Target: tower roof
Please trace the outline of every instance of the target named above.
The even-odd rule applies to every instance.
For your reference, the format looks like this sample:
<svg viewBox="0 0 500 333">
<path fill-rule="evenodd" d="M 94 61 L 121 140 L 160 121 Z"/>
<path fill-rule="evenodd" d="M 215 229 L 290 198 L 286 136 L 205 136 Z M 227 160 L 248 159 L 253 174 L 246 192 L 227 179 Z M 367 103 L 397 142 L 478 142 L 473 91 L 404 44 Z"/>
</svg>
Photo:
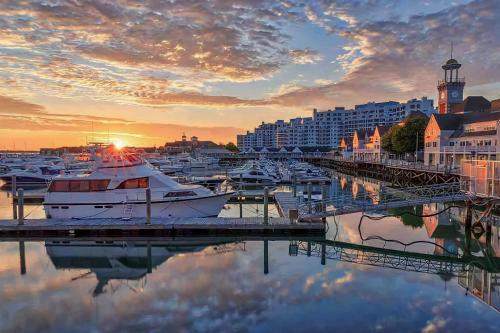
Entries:
<svg viewBox="0 0 500 333">
<path fill-rule="evenodd" d="M 456 59 L 452 58 L 450 58 L 446 63 L 447 65 L 454 64 L 458 64 L 458 61 Z"/>
</svg>

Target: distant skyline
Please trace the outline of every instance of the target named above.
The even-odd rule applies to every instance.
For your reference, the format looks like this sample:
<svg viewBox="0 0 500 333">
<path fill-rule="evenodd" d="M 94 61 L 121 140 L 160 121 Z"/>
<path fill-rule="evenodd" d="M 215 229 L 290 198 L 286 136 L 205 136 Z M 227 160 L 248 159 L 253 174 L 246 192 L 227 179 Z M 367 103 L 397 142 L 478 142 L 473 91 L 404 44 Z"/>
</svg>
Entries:
<svg viewBox="0 0 500 333">
<path fill-rule="evenodd" d="M 329 0 L 305 1 L 238 0 L 234 1 L 88 0 L 14 0 L 0 2 L 0 149 L 27 149 L 84 144 L 89 136 L 107 136 L 130 145 L 149 146 L 180 138 L 182 133 L 217 142 L 235 141 L 237 134 L 253 128 L 261 122 L 310 115 L 312 108 L 324 109 L 375 101 L 403 101 L 424 96 L 437 100 L 436 82 L 442 75 L 441 65 L 450 57 L 450 42 L 454 44 L 454 57 L 463 64 L 461 74 L 466 77 L 465 95 L 482 95 L 490 99 L 500 98 L 500 0 L 453 1 Z"/>
</svg>

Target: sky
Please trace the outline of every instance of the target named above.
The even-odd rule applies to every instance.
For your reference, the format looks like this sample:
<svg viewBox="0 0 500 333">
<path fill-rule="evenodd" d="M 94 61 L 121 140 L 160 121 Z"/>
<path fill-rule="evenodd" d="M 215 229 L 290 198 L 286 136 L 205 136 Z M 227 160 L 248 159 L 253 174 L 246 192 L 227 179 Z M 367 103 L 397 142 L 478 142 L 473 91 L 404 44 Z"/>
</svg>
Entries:
<svg viewBox="0 0 500 333">
<path fill-rule="evenodd" d="M 184 134 L 223 143 L 236 140 L 236 135 L 265 122 L 310 115 L 314 107 L 321 110 L 341 106 L 349 107 L 370 101 L 405 100 L 426 96 L 437 99 L 436 82 L 443 74 L 440 67 L 450 56 L 450 44 L 454 45 L 453 56 L 463 64 L 461 75 L 466 77 L 465 95 L 482 95 L 490 99 L 500 98 L 500 0 L 423 0 L 319 0 L 315 1 L 225 0 L 141 0 L 11 0 L 0 2 L 0 149 L 34 149 L 67 145 L 81 145 L 90 140 L 107 138 L 136 146 L 161 145 Z"/>
</svg>

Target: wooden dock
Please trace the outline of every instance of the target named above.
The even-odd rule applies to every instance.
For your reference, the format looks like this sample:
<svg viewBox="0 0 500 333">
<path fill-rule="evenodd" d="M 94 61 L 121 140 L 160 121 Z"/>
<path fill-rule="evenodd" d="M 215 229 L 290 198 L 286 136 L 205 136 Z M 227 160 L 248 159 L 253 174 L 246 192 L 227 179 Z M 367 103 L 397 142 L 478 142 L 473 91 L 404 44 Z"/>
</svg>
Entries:
<svg viewBox="0 0 500 333">
<path fill-rule="evenodd" d="M 298 202 L 296 197 L 294 197 L 292 192 L 275 192 L 274 194 L 274 198 L 277 205 L 279 214 L 283 217 L 289 218 L 290 210 L 298 210 Z"/>
<path fill-rule="evenodd" d="M 186 218 L 152 219 L 149 225 L 145 219 L 134 219 L 130 221 L 126 221 L 119 219 L 88 219 L 84 220 L 68 219 L 61 219 L 25 220 L 23 225 L 19 225 L 16 220 L 0 220 L 0 237 L 22 236 L 27 237 L 56 237 L 67 236 L 78 237 L 101 236 L 105 237 L 136 236 L 167 236 L 171 237 L 184 236 L 246 235 L 288 235 L 292 236 L 323 235 L 325 231 L 325 225 L 321 223 L 292 223 L 288 218 L 269 218 L 268 223 L 264 223 L 262 218 L 253 217 L 249 218 Z"/>
</svg>

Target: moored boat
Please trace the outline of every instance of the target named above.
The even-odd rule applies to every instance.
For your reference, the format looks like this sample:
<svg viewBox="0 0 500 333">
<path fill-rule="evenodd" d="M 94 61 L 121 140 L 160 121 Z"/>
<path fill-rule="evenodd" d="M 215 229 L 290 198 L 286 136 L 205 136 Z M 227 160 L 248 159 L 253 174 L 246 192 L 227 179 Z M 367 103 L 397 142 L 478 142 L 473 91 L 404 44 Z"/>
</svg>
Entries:
<svg viewBox="0 0 500 333">
<path fill-rule="evenodd" d="M 153 167 L 138 155 L 106 148 L 96 160 L 93 171 L 88 174 L 73 176 L 60 176 L 53 179 L 48 189 L 43 205 L 48 217 L 55 218 L 74 218 L 79 219 L 102 218 L 117 218 L 126 219 L 146 217 L 146 188 L 151 190 L 151 217 L 202 217 L 217 216 L 233 192 L 221 192 L 215 193 L 201 185 L 186 185 L 180 184 Z"/>
</svg>

